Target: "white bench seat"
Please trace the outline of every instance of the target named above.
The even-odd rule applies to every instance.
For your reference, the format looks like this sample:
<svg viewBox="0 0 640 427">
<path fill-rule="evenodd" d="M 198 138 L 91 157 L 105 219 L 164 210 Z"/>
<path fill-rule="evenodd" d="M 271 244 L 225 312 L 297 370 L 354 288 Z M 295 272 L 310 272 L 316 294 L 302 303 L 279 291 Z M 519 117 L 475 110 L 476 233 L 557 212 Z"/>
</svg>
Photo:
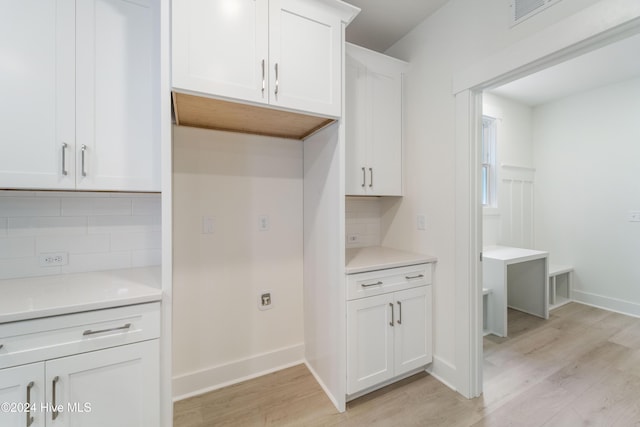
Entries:
<svg viewBox="0 0 640 427">
<path fill-rule="evenodd" d="M 573 267 L 566 265 L 558 265 L 550 264 L 548 268 L 549 306 L 550 311 L 571 301 L 571 295 L 573 275 Z M 558 287 L 557 279 L 561 276 L 566 276 L 566 281 L 559 286 Z"/>
</svg>

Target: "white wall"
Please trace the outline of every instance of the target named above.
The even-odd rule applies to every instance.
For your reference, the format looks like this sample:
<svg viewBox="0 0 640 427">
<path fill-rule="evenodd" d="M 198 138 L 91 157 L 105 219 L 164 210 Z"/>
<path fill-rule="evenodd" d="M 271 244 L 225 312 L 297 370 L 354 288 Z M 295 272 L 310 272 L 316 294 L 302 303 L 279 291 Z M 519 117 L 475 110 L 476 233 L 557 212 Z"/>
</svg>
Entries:
<svg viewBox="0 0 640 427">
<path fill-rule="evenodd" d="M 161 196 L 157 194 L 36 191 L 0 191 L 0 279 L 61 274 L 157 265 L 161 264 L 160 211 Z M 41 255 L 51 253 L 64 253 L 68 255 L 68 263 L 62 266 L 42 267 L 39 262 Z"/>
<path fill-rule="evenodd" d="M 552 263 L 573 265 L 575 269 L 575 299 L 640 316 L 640 223 L 627 222 L 628 211 L 640 211 L 640 119 L 640 78 L 564 98 L 535 108 L 533 113 L 536 175 L 536 245 L 550 251 Z"/>
<path fill-rule="evenodd" d="M 303 265 L 303 144 L 299 141 L 174 126 L 174 197 L 173 365 L 174 369 L 174 397 L 183 397 L 297 362 L 303 359 L 302 273 Z M 272 310 L 260 311 L 257 306 L 258 295 L 261 290 L 272 290 L 273 306 Z M 214 234 L 202 234 L 202 216 L 212 216 L 214 220 Z M 267 214 L 270 222 L 269 231 L 259 231 L 257 218 Z"/>
<path fill-rule="evenodd" d="M 596 2 L 595 0 L 564 0 L 513 28 L 509 27 L 509 4 L 503 0 L 451 0 L 385 53 L 411 63 L 405 81 L 405 124 L 404 151 L 405 195 L 401 201 L 384 201 L 382 227 L 384 232 L 383 245 L 433 254 L 439 258 L 434 282 L 434 373 L 455 387 L 458 381 L 456 369 L 456 297 L 455 290 L 456 266 L 454 262 L 456 233 L 455 214 L 455 99 L 452 93 L 452 80 L 454 75 L 488 55 L 501 50 Z M 426 214 L 427 230 L 418 232 L 415 226 L 417 213 Z"/>
<path fill-rule="evenodd" d="M 496 119 L 496 178 L 497 208 L 483 208 L 483 242 L 485 246 L 500 245 L 530 248 L 535 247 L 533 227 L 534 192 L 532 109 L 528 106 L 509 99 L 485 92 L 483 96 L 483 114 Z"/>
</svg>

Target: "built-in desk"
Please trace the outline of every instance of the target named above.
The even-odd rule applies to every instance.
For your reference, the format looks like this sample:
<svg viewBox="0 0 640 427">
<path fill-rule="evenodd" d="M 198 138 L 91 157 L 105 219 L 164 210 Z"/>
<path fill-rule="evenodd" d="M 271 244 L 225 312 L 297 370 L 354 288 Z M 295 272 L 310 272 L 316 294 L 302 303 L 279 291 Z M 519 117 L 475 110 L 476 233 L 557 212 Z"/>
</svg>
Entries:
<svg viewBox="0 0 640 427">
<path fill-rule="evenodd" d="M 528 249 L 499 246 L 492 246 L 483 248 L 483 288 L 490 291 L 491 307 L 487 317 L 487 328 L 488 332 L 502 337 L 507 336 L 507 307 L 540 317 L 548 320 L 548 288 L 547 284 L 548 270 L 548 252 Z"/>
</svg>

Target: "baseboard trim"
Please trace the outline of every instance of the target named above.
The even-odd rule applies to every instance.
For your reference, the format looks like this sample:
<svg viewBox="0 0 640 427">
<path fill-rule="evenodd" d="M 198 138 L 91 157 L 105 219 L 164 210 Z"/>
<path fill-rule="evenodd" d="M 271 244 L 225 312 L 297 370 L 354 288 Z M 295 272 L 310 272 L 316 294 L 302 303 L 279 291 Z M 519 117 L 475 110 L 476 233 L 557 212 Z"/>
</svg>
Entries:
<svg viewBox="0 0 640 427">
<path fill-rule="evenodd" d="M 427 368 L 427 372 L 439 381 L 451 389 L 457 392 L 457 387 L 453 385 L 456 383 L 457 373 L 455 366 L 444 360 L 434 355 L 433 359 L 433 363 Z"/>
<path fill-rule="evenodd" d="M 204 369 L 172 377 L 173 398 L 174 402 L 202 394 L 241 382 L 304 363 L 304 343 L 295 345 L 237 360 L 230 363 Z"/>
<path fill-rule="evenodd" d="M 338 411 L 339 412 L 346 412 L 346 407 L 344 399 L 342 400 L 342 404 L 339 403 L 337 398 L 333 394 L 324 383 L 308 361 L 305 360 L 304 362 L 307 368 L 311 373 L 314 377 L 316 381 L 320 386 L 323 390 L 325 394 L 333 404 Z"/>
<path fill-rule="evenodd" d="M 619 299 L 586 292 L 573 289 L 572 292 L 572 299 L 576 302 L 615 312 L 635 317 L 640 317 L 640 304 Z"/>
</svg>

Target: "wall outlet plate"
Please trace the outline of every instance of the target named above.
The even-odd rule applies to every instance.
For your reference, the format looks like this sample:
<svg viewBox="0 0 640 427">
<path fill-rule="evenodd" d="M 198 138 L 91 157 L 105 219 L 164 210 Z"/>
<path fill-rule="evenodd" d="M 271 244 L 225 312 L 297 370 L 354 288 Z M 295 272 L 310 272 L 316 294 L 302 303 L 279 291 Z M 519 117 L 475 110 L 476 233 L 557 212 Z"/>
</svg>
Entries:
<svg viewBox="0 0 640 427">
<path fill-rule="evenodd" d="M 640 211 L 629 211 L 628 214 L 628 221 L 631 222 L 640 222 Z"/>
<path fill-rule="evenodd" d="M 68 252 L 57 252 L 55 253 L 43 253 L 39 254 L 39 263 L 40 267 L 50 267 L 66 265 L 68 264 Z"/>
</svg>

